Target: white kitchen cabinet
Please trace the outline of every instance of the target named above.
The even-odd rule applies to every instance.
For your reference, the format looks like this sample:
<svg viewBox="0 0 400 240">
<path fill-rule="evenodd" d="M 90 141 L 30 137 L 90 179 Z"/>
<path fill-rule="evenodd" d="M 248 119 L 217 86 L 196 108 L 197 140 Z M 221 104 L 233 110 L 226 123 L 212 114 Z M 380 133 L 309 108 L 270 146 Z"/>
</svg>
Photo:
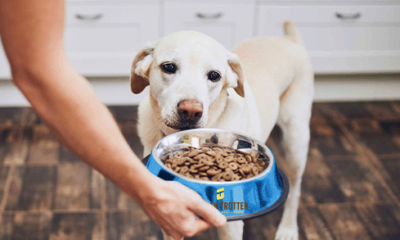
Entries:
<svg viewBox="0 0 400 240">
<path fill-rule="evenodd" d="M 337 77 L 342 73 L 356 78 L 356 74 L 373 73 L 395 73 L 393 79 L 385 80 L 380 75 L 368 84 L 364 81 L 352 82 L 350 78 L 338 81 L 324 80 L 323 90 L 317 97 L 324 95 L 321 99 L 348 99 L 348 91 L 339 90 L 357 87 L 354 96 L 358 99 L 378 99 L 399 98 L 400 94 L 391 94 L 386 92 L 399 93 L 397 77 L 400 72 L 400 0 L 354 0 L 350 1 L 334 0 L 173 0 L 66 0 L 65 46 L 68 58 L 77 71 L 85 76 L 96 77 L 105 77 L 98 81 L 90 80 L 103 102 L 111 104 L 137 104 L 144 94 L 136 96 L 130 93 L 128 80 L 132 61 L 136 54 L 147 42 L 156 40 L 169 33 L 186 30 L 200 31 L 214 38 L 228 49 L 245 39 L 257 36 L 278 36 L 283 34 L 282 25 L 285 20 L 291 20 L 296 24 L 304 40 L 305 45 L 309 52 L 315 73 Z M 9 80 L 11 76 L 9 66 L 3 50 L 0 45 L 0 105 L 26 104 L 27 102 Z M 325 92 L 331 89 L 333 94 L 326 98 Z M 371 89 L 381 89 L 374 91 L 371 97 Z"/>
<path fill-rule="evenodd" d="M 233 3 L 217 1 L 212 2 L 194 1 L 164 1 L 164 14 L 163 29 L 165 35 L 173 32 L 189 30 L 198 31 L 206 34 L 212 37 L 229 49 L 233 48 L 234 45 L 243 40 L 252 37 L 253 33 L 255 6 L 255 2 L 251 1 L 233 2 Z"/>
<path fill-rule="evenodd" d="M 146 42 L 157 40 L 159 37 L 159 3 L 78 3 L 74 4 L 70 3 L 67 6 L 67 11 L 65 37 L 65 45 L 69 60 L 78 72 L 86 76 L 126 76 L 130 74 L 130 70 L 131 64 L 136 53 L 144 46 Z"/>
<path fill-rule="evenodd" d="M 282 27 L 284 21 L 289 20 L 294 22 L 299 30 L 309 53 L 316 73 L 367 73 L 400 72 L 400 5 L 336 5 L 304 6 L 274 6 L 261 4 L 259 11 L 258 36 L 274 36 L 283 34 Z"/>
</svg>

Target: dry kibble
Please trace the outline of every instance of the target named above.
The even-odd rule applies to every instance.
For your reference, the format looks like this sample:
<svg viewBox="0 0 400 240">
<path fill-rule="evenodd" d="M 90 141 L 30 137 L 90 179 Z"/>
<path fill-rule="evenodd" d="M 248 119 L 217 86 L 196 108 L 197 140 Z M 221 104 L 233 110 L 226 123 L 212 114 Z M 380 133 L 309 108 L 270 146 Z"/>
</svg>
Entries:
<svg viewBox="0 0 400 240">
<path fill-rule="evenodd" d="M 245 166 L 241 166 L 243 167 L 241 168 L 245 174 L 252 172 L 251 171 L 251 166 L 249 165 L 243 165 Z"/>
<path fill-rule="evenodd" d="M 189 172 L 185 172 L 187 173 L 183 174 L 184 176 L 189 177 L 193 177 Z M 181 171 L 182 173 L 182 170 Z"/>
<path fill-rule="evenodd" d="M 198 171 L 203 172 L 209 169 L 211 167 L 209 166 L 204 166 L 198 169 L 200 170 Z"/>
<path fill-rule="evenodd" d="M 212 150 L 209 148 L 202 148 L 201 150 L 205 153 L 209 152 L 210 151 Z"/>
<path fill-rule="evenodd" d="M 161 158 L 167 168 L 169 168 L 178 173 L 191 178 L 210 181 L 237 181 L 255 176 L 262 172 L 269 165 L 264 160 L 236 150 L 215 147 L 211 148 L 206 147 L 200 148 L 189 147 L 189 148 L 179 151 L 173 153 L 169 152 Z"/>
<path fill-rule="evenodd" d="M 183 152 L 181 150 L 179 153 L 178 151 L 175 155 L 175 158 L 179 158 L 183 156 Z"/>
<path fill-rule="evenodd" d="M 217 153 L 214 151 L 208 151 L 206 154 L 213 157 L 216 157 Z"/>
<path fill-rule="evenodd" d="M 223 173 L 221 173 L 217 174 L 213 179 L 215 179 L 212 181 L 221 181 L 223 178 Z"/>
<path fill-rule="evenodd" d="M 224 151 L 223 150 L 220 154 L 225 157 L 229 156 L 228 155 L 228 152 Z"/>
<path fill-rule="evenodd" d="M 245 158 L 247 161 L 248 162 L 250 163 L 253 162 L 253 159 L 251 155 L 246 155 Z"/>
<path fill-rule="evenodd" d="M 224 180 L 228 181 L 232 179 L 233 173 L 228 171 L 226 172 L 224 172 L 223 175 Z"/>
<path fill-rule="evenodd" d="M 233 162 L 234 161 L 234 157 L 233 156 L 229 156 L 225 158 L 225 161 L 229 163 L 229 162 Z"/>
<path fill-rule="evenodd" d="M 200 153 L 202 152 L 199 150 L 193 149 L 189 152 L 188 157 L 190 157 L 191 158 L 199 154 Z"/>
<path fill-rule="evenodd" d="M 210 166 L 213 166 L 215 164 L 211 161 L 206 161 L 205 160 L 204 165 Z"/>
<path fill-rule="evenodd" d="M 231 179 L 232 181 L 236 181 L 240 180 L 240 177 L 237 175 L 233 175 Z"/>
<path fill-rule="evenodd" d="M 223 162 L 224 161 L 224 157 L 221 155 L 217 155 L 216 158 L 215 157 L 217 163 Z"/>
<path fill-rule="evenodd" d="M 181 174 L 184 174 L 189 171 L 189 168 L 187 166 L 183 166 L 180 171 Z"/>
<path fill-rule="evenodd" d="M 228 162 L 224 161 L 224 162 L 219 163 L 218 167 L 222 169 L 226 169 L 229 165 Z"/>
<path fill-rule="evenodd" d="M 201 160 L 203 160 L 207 158 L 207 155 L 205 154 L 200 154 L 196 156 L 195 155 L 194 159 Z"/>
<path fill-rule="evenodd" d="M 252 173 L 254 176 L 258 175 L 258 168 L 257 167 L 253 167 L 252 169 Z"/>
<path fill-rule="evenodd" d="M 221 172 L 221 170 L 213 169 L 209 169 L 208 171 L 207 169 L 207 174 L 211 176 L 215 176 L 217 174 Z"/>
<path fill-rule="evenodd" d="M 191 158 L 190 158 L 189 162 L 192 164 L 194 164 L 198 163 L 198 160 Z"/>
<path fill-rule="evenodd" d="M 198 169 L 204 166 L 204 164 L 196 164 L 198 165 L 194 165 L 193 164 L 194 168 Z"/>
<path fill-rule="evenodd" d="M 242 157 L 238 157 L 240 158 L 237 158 L 237 162 L 241 164 L 247 163 L 247 162 L 246 158 Z"/>
<path fill-rule="evenodd" d="M 230 163 L 229 164 L 229 168 L 232 170 L 237 170 L 238 166 L 236 163 L 232 162 Z"/>
<path fill-rule="evenodd" d="M 183 165 L 186 161 L 186 159 L 184 158 L 180 158 L 176 160 L 177 164 L 179 165 Z"/>
</svg>

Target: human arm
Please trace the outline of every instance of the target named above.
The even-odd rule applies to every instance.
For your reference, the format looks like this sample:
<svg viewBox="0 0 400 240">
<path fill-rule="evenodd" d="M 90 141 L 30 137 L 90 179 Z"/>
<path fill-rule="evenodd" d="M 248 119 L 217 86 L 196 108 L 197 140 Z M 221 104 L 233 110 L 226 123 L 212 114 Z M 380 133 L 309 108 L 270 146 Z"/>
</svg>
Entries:
<svg viewBox="0 0 400 240">
<path fill-rule="evenodd" d="M 177 183 L 163 181 L 149 173 L 127 144 L 112 116 L 106 107 L 99 101 L 89 83 L 71 67 L 65 56 L 63 41 L 63 36 L 65 4 L 63 0 L 0 0 L 0 33 L 4 48 L 10 63 L 14 82 L 31 104 L 35 110 L 56 135 L 58 139 L 89 165 L 96 169 L 113 182 L 137 202 L 141 205 L 144 211 L 171 236 L 178 239 L 184 236 L 190 236 L 206 229 L 213 225 L 222 226 L 226 220 L 220 213 L 193 191 Z M 197 218 L 194 213 L 200 214 L 204 220 Z"/>
</svg>

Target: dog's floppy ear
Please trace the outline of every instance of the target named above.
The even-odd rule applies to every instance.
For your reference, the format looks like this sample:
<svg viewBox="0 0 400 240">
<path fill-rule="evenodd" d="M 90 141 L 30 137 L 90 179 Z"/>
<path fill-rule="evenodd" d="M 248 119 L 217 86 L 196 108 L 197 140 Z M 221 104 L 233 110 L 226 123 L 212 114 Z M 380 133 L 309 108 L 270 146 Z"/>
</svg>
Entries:
<svg viewBox="0 0 400 240">
<path fill-rule="evenodd" d="M 138 53 L 133 61 L 131 70 L 131 74 L 130 79 L 131 89 L 133 93 L 137 94 L 143 91 L 145 87 L 149 85 L 149 74 L 150 68 L 153 58 L 153 53 L 156 43 L 157 42 L 151 42 L 153 43 L 149 43 Z"/>
<path fill-rule="evenodd" d="M 230 87 L 233 87 L 239 96 L 244 97 L 244 85 L 243 87 L 244 81 L 243 71 L 242 69 L 239 57 L 234 53 L 230 52 L 228 52 L 228 62 L 229 68 L 227 72 L 227 79 Z"/>
</svg>

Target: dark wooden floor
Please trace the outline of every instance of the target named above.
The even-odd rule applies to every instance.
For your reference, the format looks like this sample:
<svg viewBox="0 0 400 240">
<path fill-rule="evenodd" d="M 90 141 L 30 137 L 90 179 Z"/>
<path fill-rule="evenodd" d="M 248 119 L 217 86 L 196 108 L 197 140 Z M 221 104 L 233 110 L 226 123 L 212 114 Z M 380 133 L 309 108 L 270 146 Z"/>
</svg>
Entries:
<svg viewBox="0 0 400 240">
<path fill-rule="evenodd" d="M 376 239 L 400 239 L 400 102 L 371 102 L 367 103 L 345 103 L 315 104 L 311 123 L 312 135 L 309 158 L 302 185 L 302 193 L 299 215 L 300 238 L 309 240 Z M 58 142 L 30 108 L 2 108 L 0 112 L 0 239 L 111 239 L 161 239 L 160 229 L 140 210 L 138 206 L 111 183 L 103 178 L 100 174 L 86 165 Z M 272 239 L 281 216 L 282 208 L 269 215 L 248 221 L 245 230 L 245 239 L 251 240 L 264 239 Z M 135 127 L 136 117 L 136 107 L 110 107 L 128 141 L 137 154 L 142 154 Z M 268 144 L 276 155 L 279 165 L 284 169 L 284 162 L 279 144 L 280 133 L 275 129 Z M 214 228 L 193 238 L 211 240 L 216 238 Z"/>
</svg>

